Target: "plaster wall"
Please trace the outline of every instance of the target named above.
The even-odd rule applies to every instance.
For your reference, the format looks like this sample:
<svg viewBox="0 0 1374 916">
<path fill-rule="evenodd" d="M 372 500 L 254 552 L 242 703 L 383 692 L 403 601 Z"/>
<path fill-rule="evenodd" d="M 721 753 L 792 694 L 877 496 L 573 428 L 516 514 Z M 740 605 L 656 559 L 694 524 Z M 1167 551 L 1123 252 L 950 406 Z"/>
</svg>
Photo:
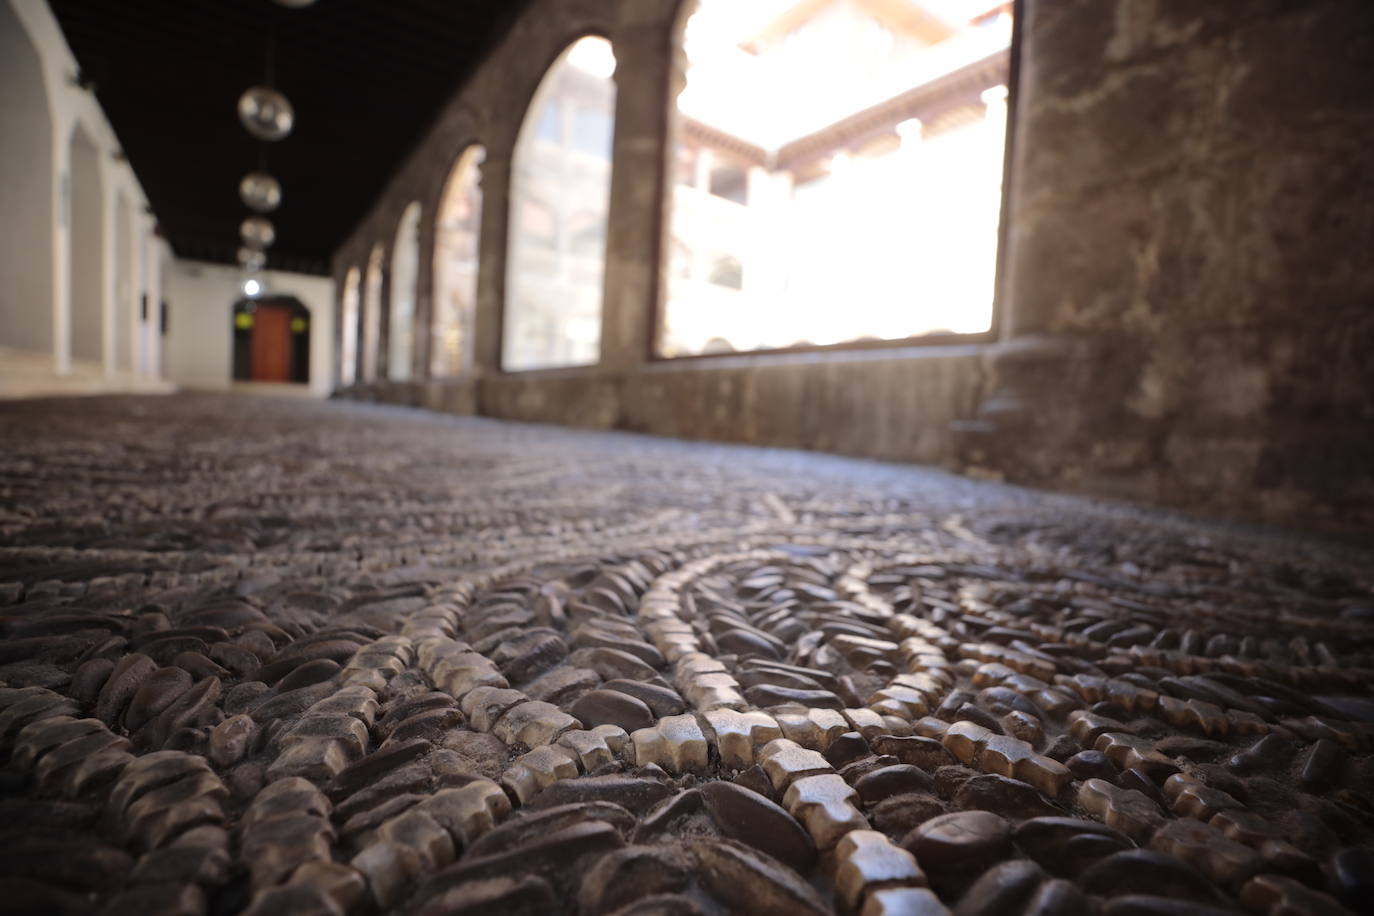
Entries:
<svg viewBox="0 0 1374 916">
<path fill-rule="evenodd" d="M 349 395 L 496 416 L 788 446 L 940 464 L 1023 482 L 1180 506 L 1229 516 L 1344 528 L 1374 525 L 1374 174 L 1366 165 L 1374 140 L 1374 6 L 1363 0 L 1245 0 L 1206 4 L 1185 0 L 1024 0 L 1018 4 L 1019 62 L 1012 79 L 1008 188 L 995 334 L 978 345 L 737 356 L 670 362 L 650 360 L 648 344 L 658 291 L 669 97 L 682 78 L 676 44 L 677 0 L 535 0 L 459 92 L 334 258 L 335 277 L 365 266 L 373 244 L 390 245 L 400 212 L 414 199 L 423 205 L 416 329 L 429 327 L 435 213 L 449 169 L 468 143 L 484 144 L 482 229 L 473 368 L 459 379 L 353 386 Z M 578 370 L 500 372 L 511 150 L 526 107 L 545 69 L 571 41 L 587 33 L 608 36 L 616 54 L 617 103 L 600 363 Z M 413 366 L 428 367 L 428 335 L 419 329 Z"/>
<path fill-rule="evenodd" d="M 163 295 L 168 304 L 169 319 L 164 358 L 166 377 L 181 387 L 201 389 L 224 389 L 232 386 L 232 305 L 244 297 L 242 286 L 246 275 L 241 268 L 174 258 L 167 268 Z M 334 283 L 328 278 L 271 270 L 253 274 L 269 294 L 295 296 L 311 311 L 310 392 L 323 397 L 332 389 L 334 373 Z"/>
<path fill-rule="evenodd" d="M 26 60 L 36 55 L 41 80 L 6 81 L 5 93 L 23 93 L 22 102 L 5 103 L 5 136 L 47 135 L 48 159 L 3 174 L 7 193 L 45 194 L 48 206 L 30 205 L 14 210 L 0 209 L 0 233 L 6 252 L 21 251 L 24 260 L 13 267 L 8 259 L 2 262 L 4 288 L 14 288 L 21 297 L 17 323 L 25 329 L 16 345 L 30 349 L 50 349 L 55 373 L 64 375 L 71 370 L 73 333 L 80 339 L 100 341 L 89 353 L 108 375 L 117 372 L 116 352 L 137 353 L 138 341 L 148 338 L 148 325 L 136 315 L 115 330 L 118 279 L 127 278 L 130 303 L 138 303 L 154 284 L 154 267 L 147 252 L 155 226 L 144 191 L 122 154 L 117 140 L 93 93 L 77 84 L 78 67 L 47 4 L 41 0 L 0 0 L 0 26 L 6 30 L 6 46 L 13 45 Z M 102 265 L 95 296 L 100 307 L 86 321 L 98 325 L 73 329 L 72 305 L 71 140 L 79 131 L 96 155 L 91 158 L 100 188 L 101 235 L 90 242 L 98 246 Z M 115 227 L 116 202 L 122 194 L 131 214 L 125 227 Z M 155 372 L 152 360 L 123 365 L 137 376 Z M 118 247 L 117 231 L 129 233 L 129 245 Z"/>
</svg>

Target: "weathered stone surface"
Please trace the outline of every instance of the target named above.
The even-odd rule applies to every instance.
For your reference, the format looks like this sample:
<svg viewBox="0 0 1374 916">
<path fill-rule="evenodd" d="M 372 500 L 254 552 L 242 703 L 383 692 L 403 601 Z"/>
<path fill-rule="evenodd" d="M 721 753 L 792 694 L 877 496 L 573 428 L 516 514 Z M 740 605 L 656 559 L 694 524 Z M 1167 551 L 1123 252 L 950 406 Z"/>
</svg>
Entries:
<svg viewBox="0 0 1374 916">
<path fill-rule="evenodd" d="M 884 834 L 871 830 L 854 830 L 844 836 L 835 849 L 837 864 L 835 881 L 838 896 L 848 909 L 859 909 L 866 897 L 884 888 L 922 886 L 927 883 L 925 875 L 910 852 L 894 844 Z"/>
<path fill-rule="evenodd" d="M 791 783 L 783 797 L 783 807 L 802 823 L 819 849 L 827 850 L 835 846 L 843 835 L 853 829 L 865 829 L 868 825 L 862 813 L 854 805 L 858 795 L 836 774 L 803 776 Z"/>
<path fill-rule="evenodd" d="M 704 769 L 708 763 L 707 742 L 694 716 L 684 715 L 664 717 L 655 727 L 637 730 L 630 735 L 634 750 L 634 760 L 641 766 L 652 764 L 660 766 L 672 773 L 680 773 Z"/>
</svg>

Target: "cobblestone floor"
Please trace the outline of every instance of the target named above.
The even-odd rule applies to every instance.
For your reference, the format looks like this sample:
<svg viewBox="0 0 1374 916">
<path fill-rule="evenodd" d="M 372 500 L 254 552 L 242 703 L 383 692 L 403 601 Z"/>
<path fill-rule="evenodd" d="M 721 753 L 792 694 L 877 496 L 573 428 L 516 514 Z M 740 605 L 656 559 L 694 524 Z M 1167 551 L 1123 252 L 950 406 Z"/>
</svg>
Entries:
<svg viewBox="0 0 1374 916">
<path fill-rule="evenodd" d="M 1374 565 L 1368 552 L 961 480 L 937 472 L 808 455 L 512 425 L 372 407 L 188 395 L 0 404 L 0 912 L 221 913 L 911 913 L 1018 914 L 1324 913 L 1374 902 L 1374 701 Z"/>
</svg>

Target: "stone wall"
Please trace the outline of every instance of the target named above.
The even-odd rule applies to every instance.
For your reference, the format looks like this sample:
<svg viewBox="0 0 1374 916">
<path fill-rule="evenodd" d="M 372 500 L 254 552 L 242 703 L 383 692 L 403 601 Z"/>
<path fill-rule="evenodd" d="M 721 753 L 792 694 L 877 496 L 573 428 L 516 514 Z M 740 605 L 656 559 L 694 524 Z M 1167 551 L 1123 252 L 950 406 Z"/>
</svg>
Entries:
<svg viewBox="0 0 1374 916">
<path fill-rule="evenodd" d="M 1070 1 L 1027 5 L 1010 231 L 1006 338 L 1023 343 L 1007 359 L 995 360 L 985 415 L 997 418 L 992 435 L 970 437 L 965 446 L 1027 479 L 1194 508 L 1307 523 L 1359 525 L 1374 519 L 1374 193 L 1368 154 L 1374 139 L 1374 8 L 1361 0 L 1244 0 L 1216 5 L 1174 0 Z"/>
<path fill-rule="evenodd" d="M 675 45 L 679 0 L 535 0 L 412 154 L 334 260 L 337 283 L 380 241 L 389 253 L 402 212 L 413 199 L 423 206 L 417 329 L 429 322 L 435 214 L 448 171 L 469 142 L 486 146 L 475 368 L 463 379 L 356 387 L 351 395 L 494 416 L 832 451 L 888 459 L 938 463 L 1026 482 L 1251 518 L 1351 529 L 1374 520 L 1374 185 L 1361 159 L 1373 145 L 1374 7 L 1363 0 L 1236 0 L 1221 5 L 1178 0 L 1026 0 L 1020 6 L 1019 72 L 1013 82 L 1012 151 L 998 329 L 993 340 L 962 346 L 734 356 L 669 362 L 650 360 L 648 342 L 656 298 L 669 96 L 681 73 Z M 503 375 L 499 362 L 510 153 L 529 99 L 545 69 L 571 41 L 585 34 L 605 34 L 617 51 L 617 110 L 601 364 L 587 368 Z M 429 364 L 425 334 L 416 332 L 415 377 Z"/>
</svg>

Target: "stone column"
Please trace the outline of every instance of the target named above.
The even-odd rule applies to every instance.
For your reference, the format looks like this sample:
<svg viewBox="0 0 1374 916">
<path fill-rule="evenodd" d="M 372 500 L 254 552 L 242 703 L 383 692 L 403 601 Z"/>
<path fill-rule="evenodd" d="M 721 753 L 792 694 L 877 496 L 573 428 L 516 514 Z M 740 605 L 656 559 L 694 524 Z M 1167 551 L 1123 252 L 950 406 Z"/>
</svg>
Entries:
<svg viewBox="0 0 1374 916">
<path fill-rule="evenodd" d="M 603 301 L 603 317 L 600 366 L 621 371 L 646 362 L 651 349 L 650 337 L 660 293 L 660 254 L 665 225 L 665 193 L 671 170 L 671 150 L 667 141 L 670 91 L 676 56 L 670 52 L 673 37 L 665 23 L 656 20 L 635 22 L 618 31 L 615 37 L 617 95 Z"/>
<path fill-rule="evenodd" d="M 479 375 L 499 372 L 501 368 L 501 341 L 506 280 L 507 251 L 509 232 L 509 205 L 511 170 L 511 152 L 489 149 L 480 167 L 482 198 L 481 226 L 474 335 L 472 372 Z"/>
<path fill-rule="evenodd" d="M 434 265 L 438 231 L 439 210 L 442 205 L 442 190 L 437 198 L 431 196 L 422 200 L 421 220 L 417 236 L 418 262 L 417 266 L 411 353 L 411 383 L 423 382 L 432 378 Z M 436 198 L 440 203 L 431 203 Z"/>
</svg>

